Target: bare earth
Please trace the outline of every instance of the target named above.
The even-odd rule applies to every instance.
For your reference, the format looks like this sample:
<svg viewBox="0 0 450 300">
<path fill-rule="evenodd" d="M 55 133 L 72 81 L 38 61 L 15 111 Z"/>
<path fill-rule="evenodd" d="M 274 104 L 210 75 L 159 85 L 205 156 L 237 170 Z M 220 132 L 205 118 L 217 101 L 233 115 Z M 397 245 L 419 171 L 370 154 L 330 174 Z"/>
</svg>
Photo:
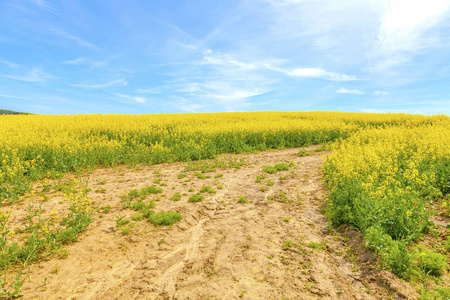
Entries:
<svg viewBox="0 0 450 300">
<path fill-rule="evenodd" d="M 186 165 L 182 163 L 142 166 L 138 169 L 123 167 L 97 170 L 90 175 L 89 184 L 92 189 L 89 195 L 98 207 L 111 205 L 111 213 L 96 212 L 93 221 L 86 231 L 80 235 L 79 241 L 67 247 L 70 253 L 66 259 L 54 259 L 33 264 L 30 270 L 30 282 L 26 282 L 22 291 L 25 299 L 417 299 L 415 289 L 388 272 L 379 269 L 371 254 L 366 251 L 359 235 L 352 229 L 340 234 L 330 227 L 321 210 L 326 193 L 322 184 L 321 167 L 325 153 L 315 153 L 311 146 L 312 156 L 300 157 L 296 155 L 299 149 L 268 151 L 255 154 L 242 154 L 235 157 L 247 159 L 241 169 L 231 168 L 203 174 L 212 177 L 203 180 L 193 176 L 194 171 L 186 172 L 187 177 L 178 180 Z M 169 210 L 181 212 L 183 219 L 171 227 L 156 228 L 145 220 L 137 222 L 130 235 L 124 235 L 117 229 L 115 219 L 117 215 L 135 216 L 135 211 L 122 209 L 119 197 L 131 190 L 154 185 L 156 169 L 160 172 L 165 196 L 156 202 L 155 211 Z M 263 174 L 262 165 L 274 165 L 282 162 L 295 164 L 289 170 L 270 175 L 260 183 L 255 182 L 257 175 Z M 204 184 L 216 190 L 215 194 L 204 193 L 205 198 L 200 203 L 188 203 L 189 196 L 200 191 Z M 46 203 L 48 212 L 58 205 L 58 196 Z M 15 214 L 16 221 L 25 213 L 27 204 L 23 203 Z M 168 199 L 176 192 L 182 194 L 181 200 L 177 202 Z M 288 197 L 286 202 L 277 201 L 280 191 Z M 247 196 L 249 203 L 237 203 L 239 196 Z M 275 183 L 272 187 L 265 184 L 270 178 Z M 217 174 L 223 174 L 222 178 L 213 178 Z M 267 187 L 267 191 L 260 191 L 261 186 Z M 105 179 L 107 184 L 98 185 Z"/>
</svg>

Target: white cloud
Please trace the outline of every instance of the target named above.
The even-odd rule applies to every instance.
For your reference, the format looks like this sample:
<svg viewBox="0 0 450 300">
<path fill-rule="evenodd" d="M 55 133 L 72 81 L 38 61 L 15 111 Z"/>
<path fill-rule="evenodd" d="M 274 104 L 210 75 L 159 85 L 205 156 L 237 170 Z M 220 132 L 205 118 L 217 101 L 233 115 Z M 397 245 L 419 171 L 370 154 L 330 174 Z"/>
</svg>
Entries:
<svg viewBox="0 0 450 300">
<path fill-rule="evenodd" d="M 56 13 L 56 9 L 47 1 L 43 0 L 31 0 L 34 4 L 47 11 L 48 12 L 55 14 Z"/>
<path fill-rule="evenodd" d="M 0 60 L 0 63 L 4 64 L 11 68 L 17 68 L 18 66 L 17 64 L 9 62 L 10 61 Z"/>
<path fill-rule="evenodd" d="M 329 72 L 323 69 L 319 68 L 298 68 L 291 71 L 287 72 L 287 74 L 294 77 L 317 78 L 319 78 L 334 81 L 349 81 L 358 80 L 358 78 L 352 75 L 349 75 L 332 72 Z"/>
<path fill-rule="evenodd" d="M 108 87 L 117 86 L 125 86 L 128 84 L 126 80 L 122 79 L 120 79 L 111 81 L 101 84 L 72 84 L 72 86 L 77 87 L 85 88 L 90 89 L 104 88 Z"/>
<path fill-rule="evenodd" d="M 51 31 L 62 37 L 75 41 L 78 44 L 86 47 L 95 49 L 99 49 L 97 46 L 91 43 L 87 42 L 76 36 L 70 34 L 61 30 L 55 29 L 51 29 Z"/>
<path fill-rule="evenodd" d="M 364 95 L 363 94 L 365 93 L 361 91 L 356 89 L 352 89 L 338 88 L 340 89 L 336 90 L 336 93 L 345 94 Z"/>
<path fill-rule="evenodd" d="M 145 104 L 147 102 L 145 98 L 141 97 L 139 97 L 123 94 L 117 94 L 115 95 L 121 98 L 127 99 L 135 102 Z"/>
<path fill-rule="evenodd" d="M 207 64 L 227 67 L 229 68 L 236 67 L 244 71 L 250 71 L 263 69 L 286 74 L 293 77 L 318 78 L 334 81 L 350 81 L 359 80 L 356 76 L 327 71 L 321 68 L 298 68 L 290 70 L 280 66 L 287 61 L 279 59 L 263 60 L 250 62 L 246 62 L 236 59 L 229 55 L 207 55 L 203 57 L 201 64 Z"/>
<path fill-rule="evenodd" d="M 450 1 L 446 0 L 413 1 L 407 0 L 393 0 L 388 3 L 388 8 L 383 19 L 378 36 L 380 42 L 383 49 L 387 51 L 408 50 L 413 49 L 417 46 L 418 38 L 428 29 L 436 25 L 444 15 L 450 5 Z"/>
<path fill-rule="evenodd" d="M 51 76 L 37 68 L 32 69 L 28 74 L 24 75 L 5 75 L 4 77 L 17 80 L 28 82 L 42 82 L 46 80 L 51 77 Z"/>
<path fill-rule="evenodd" d="M 450 7 L 450 1 L 446 0 L 413 1 L 407 0 L 394 0 L 388 1 L 384 0 L 385 8 L 377 38 L 377 44 L 372 55 L 378 60 L 374 68 L 378 71 L 383 71 L 404 63 L 408 62 L 416 55 L 421 53 L 430 48 L 438 48 L 441 44 L 440 39 L 427 33 L 448 15 L 448 11 Z"/>
<path fill-rule="evenodd" d="M 82 57 L 80 58 L 79 58 L 72 60 L 64 61 L 63 64 L 72 64 L 76 65 L 84 63 L 86 60 L 86 58 Z"/>
<path fill-rule="evenodd" d="M 138 93 L 147 94 L 160 94 L 161 92 L 161 88 L 150 88 L 142 89 L 144 88 L 140 88 L 136 90 Z"/>
<path fill-rule="evenodd" d="M 91 67 L 92 68 L 99 68 L 104 66 L 108 63 L 110 59 L 107 59 L 103 61 L 98 61 L 90 60 L 84 57 L 80 57 L 73 60 L 68 60 L 63 62 L 63 64 L 74 65 L 80 65 L 85 64 Z"/>
<path fill-rule="evenodd" d="M 176 44 L 186 49 L 190 50 L 194 50 L 198 49 L 198 46 L 196 45 L 183 43 L 181 42 L 175 41 Z"/>
<path fill-rule="evenodd" d="M 390 93 L 381 91 L 375 91 L 374 94 L 378 96 L 384 95 L 388 95 Z"/>
<path fill-rule="evenodd" d="M 216 56 L 205 56 L 202 63 L 205 64 L 217 65 L 226 66 L 236 66 L 243 69 L 248 70 L 253 70 L 259 67 L 259 65 L 254 63 L 245 63 L 232 58 L 230 56 L 224 55 L 218 55 Z"/>
</svg>

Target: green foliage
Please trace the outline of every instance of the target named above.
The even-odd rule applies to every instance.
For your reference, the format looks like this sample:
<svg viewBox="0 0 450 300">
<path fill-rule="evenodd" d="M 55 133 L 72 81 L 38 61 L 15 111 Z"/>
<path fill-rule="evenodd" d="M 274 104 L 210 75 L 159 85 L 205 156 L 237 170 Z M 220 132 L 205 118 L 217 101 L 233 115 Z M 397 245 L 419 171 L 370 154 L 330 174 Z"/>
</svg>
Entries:
<svg viewBox="0 0 450 300">
<path fill-rule="evenodd" d="M 217 192 L 209 186 L 203 186 L 200 191 L 202 193 L 208 193 L 212 194 Z"/>
<path fill-rule="evenodd" d="M 140 190 L 134 189 L 132 190 L 127 194 L 121 196 L 121 201 L 124 209 L 125 208 L 130 208 L 132 205 L 132 201 L 137 198 L 141 199 L 139 200 L 141 201 L 145 199 L 147 195 L 162 193 L 162 189 L 153 185 L 148 187 L 143 188 Z"/>
<path fill-rule="evenodd" d="M 428 250 L 422 246 L 417 246 L 418 251 L 415 256 L 416 258 L 416 262 L 418 266 L 425 274 L 429 274 L 433 276 L 441 276 L 446 267 L 446 262 L 445 257 L 440 254 Z"/>
<path fill-rule="evenodd" d="M 300 149 L 298 153 L 298 156 L 302 157 L 307 156 L 309 156 L 313 154 L 309 151 L 305 149 Z"/>
<path fill-rule="evenodd" d="M 260 183 L 261 181 L 267 177 L 267 175 L 265 174 L 260 174 L 262 175 L 258 175 L 255 181 L 256 183 Z"/>
<path fill-rule="evenodd" d="M 193 202 L 193 203 L 197 202 L 201 202 L 203 199 L 205 197 L 198 194 L 194 194 L 190 196 L 188 202 Z"/>
<path fill-rule="evenodd" d="M 200 179 L 205 179 L 208 178 L 201 173 L 194 173 L 193 176 L 195 176 Z"/>
<path fill-rule="evenodd" d="M 263 171 L 269 174 L 274 174 L 279 170 L 275 167 L 269 166 L 264 166 L 263 169 Z"/>
<path fill-rule="evenodd" d="M 78 234 L 78 233 L 76 229 L 74 228 L 68 228 L 56 234 L 56 241 L 61 243 L 64 244 L 70 244 L 75 242 L 76 240 L 77 242 Z"/>
<path fill-rule="evenodd" d="M 313 242 L 310 242 L 307 246 L 311 248 L 316 249 L 326 250 L 326 246 L 325 245 Z"/>
<path fill-rule="evenodd" d="M 366 239 L 368 245 L 383 258 L 388 268 L 392 270 L 392 272 L 398 276 L 406 279 L 411 275 L 412 269 L 412 255 L 408 250 L 405 242 L 393 240 L 391 236 L 383 232 L 382 228 L 372 226 L 366 230 L 365 240 Z"/>
<path fill-rule="evenodd" d="M 109 213 L 111 211 L 111 207 L 109 205 L 107 206 L 101 207 L 100 209 L 105 213 Z"/>
<path fill-rule="evenodd" d="M 175 201 L 179 201 L 181 200 L 181 196 L 179 192 L 176 192 L 171 198 L 170 196 L 170 200 Z"/>
<path fill-rule="evenodd" d="M 147 217 L 150 223 L 151 223 L 156 226 L 169 226 L 181 220 L 182 218 L 181 214 L 176 212 L 168 211 L 163 211 L 155 214 L 152 210 L 148 215 Z"/>
<path fill-rule="evenodd" d="M 269 174 L 274 174 L 278 172 L 278 171 L 282 171 L 289 170 L 289 165 L 288 165 L 284 163 L 279 163 L 281 164 L 277 164 L 274 166 L 263 166 L 263 171 Z"/>
<path fill-rule="evenodd" d="M 243 204 L 248 202 L 248 200 L 245 196 L 241 196 L 239 197 L 237 202 L 240 203 L 242 203 Z"/>
<path fill-rule="evenodd" d="M 178 174 L 177 178 L 178 176 L 178 179 L 182 179 L 186 177 L 186 174 Z"/>
<path fill-rule="evenodd" d="M 283 244 L 283 248 L 286 249 L 294 246 L 295 244 L 291 241 L 284 241 Z"/>
<path fill-rule="evenodd" d="M 282 171 L 289 170 L 289 166 L 288 165 L 284 163 L 279 163 L 281 164 L 276 164 L 275 167 L 277 170 L 278 171 Z"/>
</svg>

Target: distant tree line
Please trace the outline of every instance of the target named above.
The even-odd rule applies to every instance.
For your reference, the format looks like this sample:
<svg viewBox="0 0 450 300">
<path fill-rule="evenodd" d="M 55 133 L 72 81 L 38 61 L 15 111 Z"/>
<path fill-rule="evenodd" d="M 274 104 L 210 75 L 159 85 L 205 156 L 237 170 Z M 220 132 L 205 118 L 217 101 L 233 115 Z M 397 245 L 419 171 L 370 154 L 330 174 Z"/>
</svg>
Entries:
<svg viewBox="0 0 450 300">
<path fill-rule="evenodd" d="M 0 115 L 12 115 L 27 114 L 25 113 L 19 112 L 8 110 L 0 109 Z"/>
</svg>

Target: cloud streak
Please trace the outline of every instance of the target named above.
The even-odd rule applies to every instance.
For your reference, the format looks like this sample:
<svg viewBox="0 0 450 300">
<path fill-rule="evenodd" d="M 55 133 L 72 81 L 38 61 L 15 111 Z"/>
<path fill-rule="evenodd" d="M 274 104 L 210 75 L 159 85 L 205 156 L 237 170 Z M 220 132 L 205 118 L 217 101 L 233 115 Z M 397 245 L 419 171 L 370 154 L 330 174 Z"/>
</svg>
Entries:
<svg viewBox="0 0 450 300">
<path fill-rule="evenodd" d="M 336 81 L 353 81 L 358 80 L 358 78 L 352 75 L 348 75 L 339 73 L 331 72 L 325 70 L 321 68 L 298 68 L 288 72 L 288 76 L 289 75 L 293 77 L 314 78 L 319 78 L 327 80 Z"/>
<path fill-rule="evenodd" d="M 27 82 L 43 82 L 50 78 L 51 76 L 37 68 L 35 68 L 31 70 L 31 71 L 24 75 L 4 75 L 4 77 L 11 79 Z"/>
<path fill-rule="evenodd" d="M 147 102 L 145 98 L 141 97 L 134 96 L 123 94 L 116 94 L 116 96 L 122 98 L 133 101 L 138 103 L 145 104 Z"/>
<path fill-rule="evenodd" d="M 48 1 L 42 0 L 31 0 L 34 4 L 47 11 L 48 12 L 53 13 L 51 14 L 56 14 L 57 11 L 56 10 Z"/>
<path fill-rule="evenodd" d="M 117 79 L 119 80 L 114 80 L 106 82 L 107 83 L 97 84 L 72 84 L 73 87 L 79 87 L 87 89 L 97 89 L 110 87 L 119 86 L 125 86 L 129 83 L 126 80 L 122 79 Z"/>
<path fill-rule="evenodd" d="M 56 29 L 52 29 L 51 31 L 56 34 L 64 38 L 69 39 L 73 41 L 82 46 L 87 47 L 93 49 L 99 50 L 99 48 L 95 45 L 91 43 L 87 42 L 82 39 L 78 37 L 61 30 Z"/>
<path fill-rule="evenodd" d="M 336 93 L 341 94 L 349 94 L 358 95 L 362 95 L 365 93 L 359 90 L 355 89 L 338 88 L 340 89 L 336 90 Z"/>
</svg>

